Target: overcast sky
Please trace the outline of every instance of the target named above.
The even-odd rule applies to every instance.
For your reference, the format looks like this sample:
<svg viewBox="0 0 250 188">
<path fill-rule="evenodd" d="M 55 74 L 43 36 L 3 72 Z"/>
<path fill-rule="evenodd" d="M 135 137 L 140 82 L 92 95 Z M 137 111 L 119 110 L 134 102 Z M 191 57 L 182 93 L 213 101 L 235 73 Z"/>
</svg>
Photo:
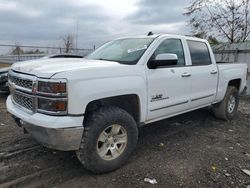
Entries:
<svg viewBox="0 0 250 188">
<path fill-rule="evenodd" d="M 188 34 L 190 29 L 187 25 L 186 21 L 186 17 L 182 15 L 184 9 L 190 1 L 188 0 L 0 0 L 0 43 L 13 44 L 17 42 L 23 45 L 40 45 L 59 46 L 61 42 L 61 37 L 69 33 L 76 35 L 77 25 L 77 21 L 79 26 L 79 38 L 78 47 L 85 48 L 92 48 L 94 44 L 98 46 L 103 43 L 114 38 L 122 36 L 138 34 L 145 34 L 149 31 L 156 33 L 165 33 Z"/>
</svg>

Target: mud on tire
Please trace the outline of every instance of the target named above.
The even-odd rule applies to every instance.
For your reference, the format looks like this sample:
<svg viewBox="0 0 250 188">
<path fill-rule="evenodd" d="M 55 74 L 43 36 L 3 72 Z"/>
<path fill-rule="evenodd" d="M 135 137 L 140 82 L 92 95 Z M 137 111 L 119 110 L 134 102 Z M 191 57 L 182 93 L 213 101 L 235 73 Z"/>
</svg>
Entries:
<svg viewBox="0 0 250 188">
<path fill-rule="evenodd" d="M 137 144 L 138 136 L 138 130 L 137 125 L 135 121 L 131 115 L 125 111 L 117 107 L 103 107 L 93 112 L 85 119 L 84 123 L 85 129 L 83 135 L 80 148 L 76 153 L 78 158 L 85 168 L 95 173 L 102 173 L 112 171 L 118 168 L 124 164 L 128 159 L 131 154 L 135 148 Z"/>
<path fill-rule="evenodd" d="M 236 116 L 239 103 L 239 94 L 237 88 L 233 86 L 228 86 L 228 88 L 224 98 L 220 103 L 214 105 L 213 108 L 214 115 L 218 118 L 225 120 L 229 120 L 234 118 Z"/>
</svg>

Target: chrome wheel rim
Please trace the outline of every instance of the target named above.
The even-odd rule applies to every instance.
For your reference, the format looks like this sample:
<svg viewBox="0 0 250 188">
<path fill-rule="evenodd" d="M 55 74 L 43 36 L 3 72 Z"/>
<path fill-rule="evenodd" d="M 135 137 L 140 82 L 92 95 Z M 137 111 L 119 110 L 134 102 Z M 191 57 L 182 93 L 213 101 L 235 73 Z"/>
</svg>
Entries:
<svg viewBox="0 0 250 188">
<path fill-rule="evenodd" d="M 108 126 L 104 131 L 102 131 L 98 138 L 97 143 L 97 152 L 100 157 L 105 160 L 113 160 L 119 157 L 124 151 L 126 147 L 128 138 L 127 137 L 127 132 L 121 125 L 115 124 Z"/>
<path fill-rule="evenodd" d="M 227 109 L 228 107 L 228 112 L 231 113 L 233 112 L 236 104 L 236 100 L 235 96 L 231 95 L 229 98 L 228 104 Z"/>
</svg>

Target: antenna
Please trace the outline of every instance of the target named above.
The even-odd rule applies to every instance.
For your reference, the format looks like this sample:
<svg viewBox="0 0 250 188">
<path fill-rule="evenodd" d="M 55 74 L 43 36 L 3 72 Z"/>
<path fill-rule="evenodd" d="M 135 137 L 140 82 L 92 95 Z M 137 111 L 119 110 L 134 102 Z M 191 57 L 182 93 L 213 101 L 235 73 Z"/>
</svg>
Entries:
<svg viewBox="0 0 250 188">
<path fill-rule="evenodd" d="M 155 34 L 151 31 L 146 35 L 149 36 L 153 35 Z"/>
</svg>

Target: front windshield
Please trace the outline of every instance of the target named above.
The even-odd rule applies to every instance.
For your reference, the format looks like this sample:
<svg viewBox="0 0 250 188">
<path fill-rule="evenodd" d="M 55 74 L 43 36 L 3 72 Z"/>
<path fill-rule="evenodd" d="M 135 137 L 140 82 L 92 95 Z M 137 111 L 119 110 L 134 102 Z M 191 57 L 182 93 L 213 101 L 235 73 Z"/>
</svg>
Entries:
<svg viewBox="0 0 250 188">
<path fill-rule="evenodd" d="M 137 63 L 146 50 L 154 39 L 155 38 L 129 38 L 125 39 L 120 39 L 109 42 L 105 44 L 92 53 L 86 57 L 86 59 L 103 60 L 111 61 L 115 61 L 120 63 L 132 65 Z"/>
</svg>

